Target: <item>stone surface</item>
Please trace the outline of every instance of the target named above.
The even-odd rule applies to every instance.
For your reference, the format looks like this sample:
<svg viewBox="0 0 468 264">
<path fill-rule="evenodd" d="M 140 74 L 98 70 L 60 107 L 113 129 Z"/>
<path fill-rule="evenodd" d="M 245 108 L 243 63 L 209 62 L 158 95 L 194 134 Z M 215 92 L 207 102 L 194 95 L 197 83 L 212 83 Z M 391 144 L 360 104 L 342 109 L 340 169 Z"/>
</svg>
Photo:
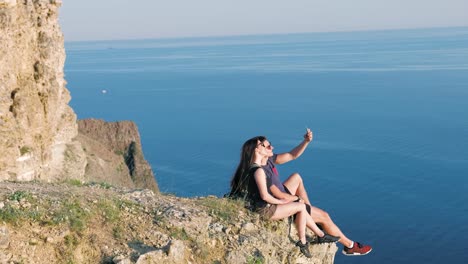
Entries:
<svg viewBox="0 0 468 264">
<path fill-rule="evenodd" d="M 18 183 L 5 182 L 0 185 L 0 200 L 5 201 L 5 207 L 10 208 L 16 200 L 10 198 L 13 191 L 28 195 L 31 207 L 27 209 L 21 207 L 17 209 L 28 213 L 48 211 L 46 215 L 37 214 L 32 218 L 27 218 L 13 225 L 10 219 L 4 226 L 8 229 L 7 249 L 0 249 L 5 254 L 0 257 L 18 263 L 136 263 L 142 264 L 159 263 L 263 263 L 275 264 L 298 263 L 332 264 L 338 247 L 334 244 L 311 245 L 310 250 L 314 258 L 309 259 L 304 257 L 294 243 L 298 239 L 294 231 L 288 237 L 288 221 L 256 221 L 258 214 L 246 210 L 240 202 L 213 197 L 184 198 L 161 194 L 146 190 L 113 187 L 108 189 L 99 185 L 77 186 L 61 183 Z M 60 214 L 80 211 L 77 206 L 90 211 L 90 218 L 83 219 L 85 228 L 79 231 L 72 229 L 72 222 L 58 224 L 41 224 L 42 220 Z M 111 204 L 118 205 L 118 218 L 113 221 L 103 221 L 103 211 L 109 211 Z M 256 231 L 244 233 L 245 223 Z M 222 228 L 231 230 L 227 233 L 218 231 Z M 70 201 L 73 201 L 74 209 L 70 210 Z"/>
<path fill-rule="evenodd" d="M 4 6 L 7 7 L 12 7 L 16 6 L 17 2 L 17 0 L 0 0 L 0 7 Z"/>
<path fill-rule="evenodd" d="M 164 252 L 160 250 L 156 251 L 152 251 L 139 256 L 138 260 L 137 260 L 136 264 L 155 264 L 162 263 L 167 264 L 172 263 L 174 262 L 170 262 Z"/>
<path fill-rule="evenodd" d="M 17 1 L 13 0 L 0 0 L 0 154 L 0 181 L 39 181 L 54 182 L 75 179 L 82 181 L 106 182 L 117 186 L 147 188 L 159 192 L 151 167 L 144 158 L 138 130 L 134 123 L 128 121 L 109 123 L 99 120 L 80 120 L 80 132 L 78 136 L 78 125 L 75 114 L 68 104 L 71 97 L 65 86 L 63 69 L 65 60 L 64 39 L 58 23 L 58 10 L 62 2 L 54 0 Z"/>
<path fill-rule="evenodd" d="M 158 192 L 158 187 L 151 167 L 144 157 L 139 133 L 136 124 L 130 121 L 106 122 L 104 120 L 90 119 L 78 120 L 79 134 L 78 139 L 85 150 L 87 158 L 86 179 L 90 179 L 103 181 L 120 186 L 129 187 L 146 188 Z"/>
<path fill-rule="evenodd" d="M 16 180 L 20 181 L 41 180 L 56 180 L 62 178 L 66 171 L 66 177 L 79 178 L 84 174 L 85 162 L 81 148 L 73 140 L 77 133 L 76 115 L 68 104 L 70 97 L 69 93 L 65 86 L 63 70 L 65 55 L 62 32 L 57 22 L 59 2 L 55 1 L 22 1 L 2 0 L 0 4 L 0 150 L 0 180 Z M 76 153 L 72 161 L 68 160 L 66 155 L 70 152 L 70 146 Z M 73 162 L 71 166 L 66 162 Z"/>
<path fill-rule="evenodd" d="M 242 231 L 245 233 L 254 232 L 256 229 L 254 224 L 249 222 L 248 223 L 244 223 L 242 226 Z"/>
<path fill-rule="evenodd" d="M 168 257 L 174 261 L 174 263 L 184 263 L 184 261 L 186 258 L 186 248 L 183 242 L 179 240 L 172 240 L 169 246 L 168 254 Z"/>
<path fill-rule="evenodd" d="M 0 228 L 0 249 L 6 249 L 8 247 L 9 243 L 9 232 L 7 227 L 3 226 L 1 227 Z"/>
<path fill-rule="evenodd" d="M 0 249 L 4 249 L 8 248 L 8 246 L 10 242 L 10 235 L 6 226 L 2 226 L 1 228 L 0 226 Z"/>
<path fill-rule="evenodd" d="M 132 264 L 133 262 L 128 258 L 124 256 L 117 256 L 112 259 L 113 263 L 118 264 Z"/>
</svg>

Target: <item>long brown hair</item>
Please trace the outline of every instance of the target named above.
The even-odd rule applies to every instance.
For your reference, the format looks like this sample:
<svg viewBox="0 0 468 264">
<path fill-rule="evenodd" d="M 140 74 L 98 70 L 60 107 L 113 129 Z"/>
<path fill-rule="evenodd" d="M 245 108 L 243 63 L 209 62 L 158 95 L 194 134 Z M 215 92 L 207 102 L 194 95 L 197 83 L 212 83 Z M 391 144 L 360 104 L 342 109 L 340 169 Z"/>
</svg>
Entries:
<svg viewBox="0 0 468 264">
<path fill-rule="evenodd" d="M 241 150 L 240 161 L 230 183 L 231 189 L 230 196 L 233 197 L 245 196 L 248 186 L 249 182 L 249 178 L 248 172 L 250 168 L 253 163 L 254 155 L 255 150 L 258 145 L 259 140 L 262 144 L 267 138 L 263 136 L 258 136 L 250 139 L 246 141 L 243 145 Z"/>
</svg>

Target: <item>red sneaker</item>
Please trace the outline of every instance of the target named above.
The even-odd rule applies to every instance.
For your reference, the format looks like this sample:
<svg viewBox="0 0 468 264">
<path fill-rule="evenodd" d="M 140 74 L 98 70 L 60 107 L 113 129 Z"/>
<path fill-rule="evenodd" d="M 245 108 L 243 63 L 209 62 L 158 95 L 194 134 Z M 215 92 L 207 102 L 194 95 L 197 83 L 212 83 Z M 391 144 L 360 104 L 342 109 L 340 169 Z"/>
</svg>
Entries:
<svg viewBox="0 0 468 264">
<path fill-rule="evenodd" d="M 372 247 L 368 245 L 363 245 L 358 242 L 354 242 L 354 244 L 352 248 L 347 248 L 346 246 L 344 247 L 342 252 L 344 255 L 351 256 L 358 256 L 365 255 L 371 252 L 372 251 Z"/>
</svg>

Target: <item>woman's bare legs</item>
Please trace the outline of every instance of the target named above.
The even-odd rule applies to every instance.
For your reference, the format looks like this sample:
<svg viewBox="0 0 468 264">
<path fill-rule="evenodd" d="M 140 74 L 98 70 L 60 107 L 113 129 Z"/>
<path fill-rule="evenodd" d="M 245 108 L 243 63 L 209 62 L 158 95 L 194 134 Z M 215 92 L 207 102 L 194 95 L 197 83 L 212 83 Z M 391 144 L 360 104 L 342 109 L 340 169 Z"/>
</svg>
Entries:
<svg viewBox="0 0 468 264">
<path fill-rule="evenodd" d="M 298 234 L 300 241 L 304 244 L 306 243 L 306 239 L 305 235 L 306 233 L 306 229 L 307 217 L 310 217 L 305 208 L 304 204 L 298 203 L 290 203 L 286 204 L 277 205 L 277 208 L 273 215 L 272 214 L 271 220 L 276 220 L 283 219 L 292 215 L 296 214 L 296 226 Z"/>
<path fill-rule="evenodd" d="M 277 208 L 270 220 L 276 220 L 285 218 L 290 216 L 296 214 L 295 222 L 298 233 L 299 239 L 300 237 L 301 242 L 306 243 L 305 233 L 306 227 L 313 231 L 317 236 L 322 237 L 324 236 L 324 232 L 317 226 L 312 216 L 308 214 L 305 204 L 301 203 L 294 202 L 286 204 L 278 205 L 277 204 Z"/>
<path fill-rule="evenodd" d="M 298 173 L 294 173 L 283 183 L 293 195 L 298 195 L 303 199 L 305 203 L 309 204 L 311 208 L 311 215 L 315 223 L 321 224 L 326 232 L 331 235 L 340 237 L 340 243 L 347 247 L 351 246 L 352 240 L 346 237 L 338 227 L 332 220 L 327 212 L 319 208 L 312 206 L 310 202 L 301 177 Z M 314 233 L 318 233 L 314 231 Z"/>
<path fill-rule="evenodd" d="M 290 175 L 288 179 L 283 183 L 288 189 L 291 193 L 293 195 L 297 195 L 301 197 L 304 201 L 305 203 L 310 204 L 309 198 L 308 197 L 307 192 L 303 184 L 303 181 L 301 177 L 298 173 L 292 173 L 294 174 Z"/>
<path fill-rule="evenodd" d="M 339 242 L 345 246 L 350 247 L 352 242 L 350 239 L 345 236 L 339 228 L 332 220 L 328 213 L 321 209 L 313 206 L 309 206 L 311 207 L 311 215 L 313 219 L 314 219 L 316 223 L 322 224 L 323 228 L 325 232 L 331 235 L 340 237 L 340 238 Z"/>
<path fill-rule="evenodd" d="M 309 215 L 307 211 L 305 211 L 306 213 L 306 226 L 316 234 L 317 236 L 322 237 L 326 234 L 316 225 L 316 223 L 312 217 L 312 216 Z"/>
</svg>

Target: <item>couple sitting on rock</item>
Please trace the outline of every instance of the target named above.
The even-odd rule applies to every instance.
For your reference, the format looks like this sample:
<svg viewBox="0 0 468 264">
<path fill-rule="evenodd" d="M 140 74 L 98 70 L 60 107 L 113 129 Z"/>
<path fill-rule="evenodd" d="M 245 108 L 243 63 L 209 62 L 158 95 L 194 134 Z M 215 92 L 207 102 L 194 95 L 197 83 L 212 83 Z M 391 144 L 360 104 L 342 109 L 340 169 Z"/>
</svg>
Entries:
<svg viewBox="0 0 468 264">
<path fill-rule="evenodd" d="M 312 230 L 318 237 L 317 243 L 328 243 L 339 242 L 345 246 L 342 253 L 349 256 L 366 255 L 373 249 L 369 246 L 353 241 L 346 237 L 334 223 L 326 211 L 311 205 L 301 177 L 297 172 L 293 174 L 282 184 L 274 164 L 282 164 L 298 158 L 312 140 L 312 132 L 308 128 L 301 143 L 289 152 L 278 154 L 273 154 L 273 147 L 266 137 L 260 136 L 247 140 L 242 147 L 240 162 L 232 179 L 230 196 L 245 197 L 251 202 L 253 207 L 264 219 L 275 220 L 283 219 L 290 216 L 294 216 L 296 228 L 298 232 L 299 240 L 296 244 L 306 257 L 311 257 L 308 247 L 309 242 L 306 238 L 306 228 Z M 320 224 L 323 229 L 319 228 L 316 223 Z"/>
</svg>

